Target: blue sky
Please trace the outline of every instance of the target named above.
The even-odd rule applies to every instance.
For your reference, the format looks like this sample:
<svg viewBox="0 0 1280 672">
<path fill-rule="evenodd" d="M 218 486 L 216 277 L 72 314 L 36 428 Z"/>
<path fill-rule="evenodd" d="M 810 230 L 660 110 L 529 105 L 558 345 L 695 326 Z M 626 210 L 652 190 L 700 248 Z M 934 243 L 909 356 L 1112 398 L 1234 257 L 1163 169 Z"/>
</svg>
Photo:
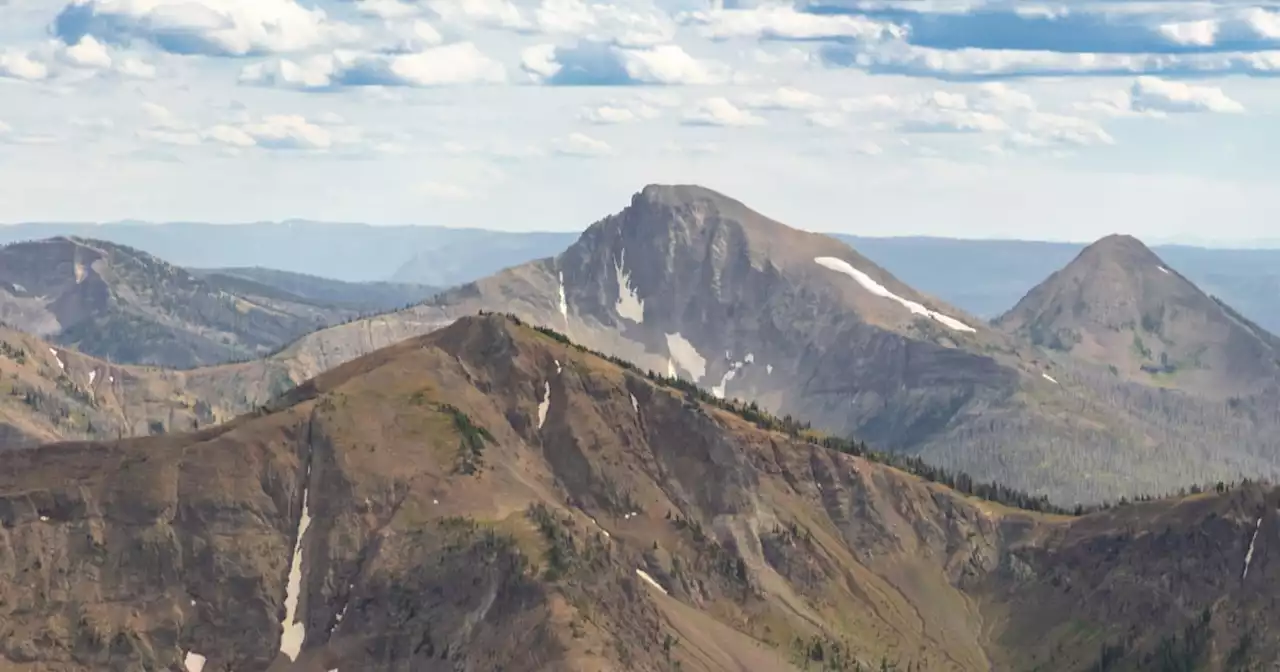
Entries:
<svg viewBox="0 0 1280 672">
<path fill-rule="evenodd" d="M 1280 138 L 1280 5 L 1215 2 L 1132 1 L 1044 3 L 991 0 L 822 0 L 783 2 L 740 0 L 79 0 L 0 0 L 0 221 L 145 219 L 231 222 L 293 218 L 553 230 L 579 229 L 620 207 L 645 183 L 693 182 L 716 188 L 796 227 L 872 235 L 931 235 L 1086 240 L 1114 232 L 1130 232 L 1153 242 L 1176 240 L 1225 245 L 1280 238 L 1280 190 L 1274 187 Z"/>
</svg>

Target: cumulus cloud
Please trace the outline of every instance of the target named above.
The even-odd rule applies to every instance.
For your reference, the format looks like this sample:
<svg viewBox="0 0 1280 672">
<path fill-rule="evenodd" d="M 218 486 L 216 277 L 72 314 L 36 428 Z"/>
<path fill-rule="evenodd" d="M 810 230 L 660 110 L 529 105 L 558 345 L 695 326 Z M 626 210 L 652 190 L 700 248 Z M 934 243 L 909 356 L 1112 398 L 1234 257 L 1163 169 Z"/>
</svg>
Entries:
<svg viewBox="0 0 1280 672">
<path fill-rule="evenodd" d="M 823 97 L 808 91 L 790 87 L 781 87 L 773 91 L 747 95 L 742 100 L 744 106 L 752 109 L 769 110 L 792 110 L 811 111 L 820 109 L 826 106 L 827 102 Z"/>
<path fill-rule="evenodd" d="M 1146 76 L 1137 78 L 1130 90 L 1131 108 L 1140 111 L 1148 110 L 1172 113 L 1197 112 L 1238 113 L 1246 110 L 1242 104 L 1228 96 L 1218 87 L 1193 85 L 1183 82 L 1168 81 L 1154 77 Z"/>
<path fill-rule="evenodd" d="M 1094 121 L 1079 117 L 1050 113 L 1038 112 L 1029 116 L 1025 121 L 1023 130 L 1014 133 L 1009 140 L 1013 145 L 1028 147 L 1047 147 L 1064 145 L 1079 146 L 1114 145 L 1115 139 L 1103 128 Z"/>
<path fill-rule="evenodd" d="M 581 133 L 575 132 L 564 137 L 553 140 L 552 145 L 555 152 L 562 155 L 584 157 L 593 157 L 606 156 L 614 153 L 613 149 L 608 143 Z"/>
<path fill-rule="evenodd" d="M 49 70 L 46 65 L 34 59 L 30 53 L 10 49 L 0 52 L 0 77 L 30 81 L 42 80 L 49 76 Z"/>
<path fill-rule="evenodd" d="M 698 102 L 695 106 L 685 112 L 683 123 L 687 125 L 712 126 L 729 126 L 738 127 L 764 125 L 765 119 L 739 108 L 724 97 L 711 97 Z"/>
<path fill-rule="evenodd" d="M 587 107 L 580 112 L 579 117 L 585 121 L 596 124 L 619 124 L 659 118 L 660 114 L 658 109 L 640 100 L 634 101 L 613 101 L 600 105 Z"/>
<path fill-rule="evenodd" d="M 473 43 L 461 42 L 407 53 L 383 53 L 339 51 L 298 60 L 282 59 L 249 65 L 242 69 L 239 80 L 245 84 L 305 90 L 313 90 L 350 86 L 388 86 L 429 87 L 481 83 L 501 83 L 507 78 L 503 65 L 483 54 Z"/>
<path fill-rule="evenodd" d="M 86 35 L 110 43 L 145 41 L 171 53 L 219 56 L 244 56 L 303 51 L 359 39 L 361 32 L 352 25 L 331 19 L 322 9 L 305 7 L 294 0 L 75 0 L 60 11 L 53 23 L 53 33 L 67 44 L 79 44 Z"/>
<path fill-rule="evenodd" d="M 903 36 L 905 31 L 893 24 L 858 16 L 835 16 L 806 13 L 787 6 L 765 5 L 746 9 L 723 9 L 687 13 L 680 16 L 681 23 L 698 26 L 701 34 L 709 39 L 718 40 L 749 38 L 768 40 L 864 40 Z"/>
<path fill-rule="evenodd" d="M 1237 74 L 1257 76 L 1280 76 L 1280 51 L 1166 54 L 1069 53 L 1044 50 L 994 50 L 971 48 L 948 50 L 915 46 L 900 39 L 868 45 L 826 45 L 819 51 L 824 63 L 831 66 L 859 68 L 874 74 L 895 74 L 957 81 L 990 80 L 1008 78 L 1053 76 L 1116 76 L 1150 74 L 1188 75 Z"/>
<path fill-rule="evenodd" d="M 669 44 L 646 48 L 630 48 L 596 42 L 580 42 L 573 46 L 538 45 L 525 50 L 522 55 L 522 67 L 535 81 L 549 85 L 590 86 L 661 84 L 666 85 L 693 84 L 712 84 L 727 80 L 728 68 L 718 63 L 700 61 L 676 45 Z"/>
<path fill-rule="evenodd" d="M 212 146 L 235 150 L 244 149 L 326 151 L 341 145 L 354 145 L 362 141 L 362 134 L 358 128 L 345 125 L 341 118 L 319 115 L 313 119 L 297 114 L 270 114 L 255 118 L 242 114 L 210 124 L 198 124 L 184 120 L 164 106 L 146 100 L 141 104 L 147 122 L 138 132 L 138 137 L 162 144 L 193 147 L 200 146 Z"/>
<path fill-rule="evenodd" d="M 462 24 L 486 27 L 520 30 L 532 30 L 533 24 L 517 6 L 508 0 L 428 0 L 425 5 L 446 22 L 454 24 Z"/>
</svg>

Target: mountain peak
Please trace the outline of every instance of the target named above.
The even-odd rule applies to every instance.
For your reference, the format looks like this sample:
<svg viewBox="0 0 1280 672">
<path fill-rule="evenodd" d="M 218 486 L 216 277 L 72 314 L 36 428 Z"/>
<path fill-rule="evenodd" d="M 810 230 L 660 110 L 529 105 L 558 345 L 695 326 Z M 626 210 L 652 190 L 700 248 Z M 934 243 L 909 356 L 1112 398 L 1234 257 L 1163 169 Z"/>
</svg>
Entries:
<svg viewBox="0 0 1280 672">
<path fill-rule="evenodd" d="M 1108 366 L 1116 373 L 1178 388 L 1239 392 L 1265 382 L 1277 367 L 1280 340 L 1240 317 L 1167 266 L 1160 257 L 1133 236 L 1116 234 L 1101 238 L 1081 252 L 1074 260 L 1029 292 L 1013 309 L 996 320 L 1000 327 L 1050 349 L 1063 351 Z"/>
<path fill-rule="evenodd" d="M 1139 239 L 1131 235 L 1125 234 L 1111 234 L 1096 241 L 1085 248 L 1079 255 L 1079 260 L 1104 259 L 1125 264 L 1144 263 L 1148 265 L 1153 264 L 1163 268 L 1163 263 L 1157 255 Z M 1130 266 L 1129 271 L 1142 271 L 1142 266 Z"/>
</svg>

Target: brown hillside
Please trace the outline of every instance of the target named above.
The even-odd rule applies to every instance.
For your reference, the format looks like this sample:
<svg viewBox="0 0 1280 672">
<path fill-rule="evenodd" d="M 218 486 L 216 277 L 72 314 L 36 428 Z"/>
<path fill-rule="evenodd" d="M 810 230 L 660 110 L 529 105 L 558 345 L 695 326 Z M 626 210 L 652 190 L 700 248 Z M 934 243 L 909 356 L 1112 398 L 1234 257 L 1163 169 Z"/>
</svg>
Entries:
<svg viewBox="0 0 1280 672">
<path fill-rule="evenodd" d="M 499 316 L 463 319 L 448 328 L 354 360 L 297 388 L 264 411 L 203 432 L 103 444 L 62 444 L 0 454 L 0 670 L 196 669 L 210 670 L 715 670 L 868 669 L 886 661 L 902 670 L 1091 669 L 1105 643 L 1121 644 L 1114 669 L 1141 669 L 1165 636 L 1181 634 L 1207 612 L 1205 642 L 1186 649 L 1220 670 L 1247 632 L 1258 632 L 1242 657 L 1261 662 L 1279 653 L 1267 627 L 1278 625 L 1267 587 L 1277 578 L 1277 493 L 1250 487 L 1219 495 L 1135 506 L 1079 518 L 1044 516 L 977 500 L 876 463 L 772 431 Z"/>
</svg>

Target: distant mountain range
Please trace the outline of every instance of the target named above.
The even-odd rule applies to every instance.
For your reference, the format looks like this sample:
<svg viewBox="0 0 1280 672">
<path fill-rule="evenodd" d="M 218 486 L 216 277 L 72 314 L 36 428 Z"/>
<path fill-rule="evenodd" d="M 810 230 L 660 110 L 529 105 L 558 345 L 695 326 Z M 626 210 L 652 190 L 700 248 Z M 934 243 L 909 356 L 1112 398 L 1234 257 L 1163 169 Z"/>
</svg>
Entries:
<svg viewBox="0 0 1280 672">
<path fill-rule="evenodd" d="M 448 287 L 472 281 L 512 266 L 559 253 L 577 239 L 578 232 L 519 233 L 424 226 L 391 226 L 300 222 L 217 225 L 192 223 L 26 224 L 0 226 L 0 244 L 65 235 L 106 240 L 141 249 L 178 266 L 194 268 L 267 268 L 358 283 L 381 281 Z M 922 237 L 876 238 L 834 234 L 910 285 L 986 320 L 1004 313 L 1051 270 L 1068 264 L 1086 244 L 1004 240 L 970 240 Z M 1273 332 L 1280 332 L 1280 249 L 1215 249 L 1160 244 L 1152 249 L 1197 285 Z"/>
</svg>

